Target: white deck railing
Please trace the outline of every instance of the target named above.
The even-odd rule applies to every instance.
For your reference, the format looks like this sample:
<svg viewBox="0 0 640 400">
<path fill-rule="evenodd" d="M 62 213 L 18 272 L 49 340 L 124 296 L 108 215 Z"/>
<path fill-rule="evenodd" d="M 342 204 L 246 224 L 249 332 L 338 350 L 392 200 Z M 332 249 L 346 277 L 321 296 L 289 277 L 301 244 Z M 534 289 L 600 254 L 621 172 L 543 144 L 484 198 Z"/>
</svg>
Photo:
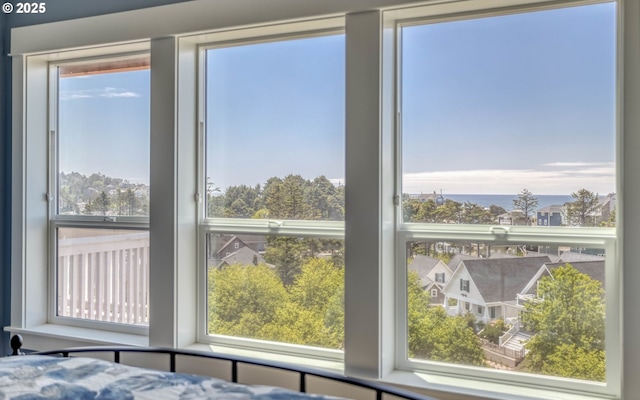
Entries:
<svg viewBox="0 0 640 400">
<path fill-rule="evenodd" d="M 147 232 L 137 233 L 66 239 L 59 240 L 57 274 L 58 296 L 57 310 L 59 316 L 135 325 L 148 325 L 149 298 L 148 293 L 149 271 L 149 236 Z"/>
<path fill-rule="evenodd" d="M 520 331 L 520 321 L 516 320 L 513 324 L 511 328 L 501 336 L 499 338 L 499 346 L 502 346 L 507 342 L 516 334 Z"/>
</svg>

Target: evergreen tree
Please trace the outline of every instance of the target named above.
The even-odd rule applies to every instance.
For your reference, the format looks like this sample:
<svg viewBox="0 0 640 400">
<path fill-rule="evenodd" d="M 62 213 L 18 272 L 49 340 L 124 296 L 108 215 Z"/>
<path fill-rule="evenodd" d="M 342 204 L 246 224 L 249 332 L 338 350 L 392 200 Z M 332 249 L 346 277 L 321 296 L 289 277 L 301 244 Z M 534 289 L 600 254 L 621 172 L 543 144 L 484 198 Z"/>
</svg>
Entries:
<svg viewBox="0 0 640 400">
<path fill-rule="evenodd" d="M 526 220 L 525 225 L 531 225 L 531 219 L 538 205 L 538 200 L 528 189 L 524 189 L 518 194 L 518 198 L 513 200 L 514 209 L 522 211 Z"/>
<path fill-rule="evenodd" d="M 567 219 L 570 225 L 579 226 L 596 226 L 596 216 L 599 206 L 599 201 L 598 194 L 581 188 L 578 192 L 570 193 L 574 200 L 574 201 L 567 204 Z"/>
</svg>

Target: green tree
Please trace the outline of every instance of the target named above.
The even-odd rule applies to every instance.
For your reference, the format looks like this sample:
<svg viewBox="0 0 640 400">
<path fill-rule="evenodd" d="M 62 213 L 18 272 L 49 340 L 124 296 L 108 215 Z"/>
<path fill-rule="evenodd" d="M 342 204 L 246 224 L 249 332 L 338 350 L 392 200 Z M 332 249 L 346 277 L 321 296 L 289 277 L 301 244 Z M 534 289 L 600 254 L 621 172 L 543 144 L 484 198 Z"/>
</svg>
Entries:
<svg viewBox="0 0 640 400">
<path fill-rule="evenodd" d="M 435 222 L 436 218 L 436 212 L 438 207 L 435 201 L 431 199 L 420 203 L 419 204 L 415 218 L 415 221 L 410 222 L 424 222 L 431 223 Z"/>
<path fill-rule="evenodd" d="M 138 202 L 135 192 L 130 188 L 128 188 L 125 195 L 126 208 L 128 211 L 128 215 L 133 216 L 131 215 L 136 215 L 137 212 Z"/>
<path fill-rule="evenodd" d="M 290 302 L 286 306 L 279 309 L 275 320 L 264 329 L 265 337 L 276 340 L 292 343 L 333 348 L 341 348 L 344 341 L 344 276 L 343 269 L 335 267 L 330 261 L 324 259 L 312 258 L 301 267 L 301 271 L 289 289 Z"/>
<path fill-rule="evenodd" d="M 103 215 L 106 215 L 108 210 L 111 203 L 111 201 L 108 195 L 103 191 L 102 191 L 98 197 L 94 200 L 94 204 L 93 209 L 99 212 Z"/>
<path fill-rule="evenodd" d="M 616 225 L 616 210 L 613 210 L 610 215 L 608 219 L 606 221 L 602 221 L 600 224 L 600 226 L 605 227 L 615 227 Z"/>
<path fill-rule="evenodd" d="M 435 222 L 440 223 L 461 223 L 463 215 L 463 208 L 461 203 L 451 200 L 446 200 L 443 205 L 437 207 L 435 214 Z"/>
<path fill-rule="evenodd" d="M 528 189 L 523 189 L 518 195 L 517 199 L 513 199 L 513 205 L 514 209 L 522 211 L 526 220 L 526 225 L 531 225 L 531 218 L 536 209 L 538 205 L 538 200 Z"/>
<path fill-rule="evenodd" d="M 282 179 L 275 177 L 273 177 L 268 179 L 264 186 L 263 194 L 264 198 L 264 204 L 270 218 L 279 219 L 284 219 L 286 216 L 286 211 L 284 205 L 284 200 L 285 196 Z"/>
<path fill-rule="evenodd" d="M 305 201 L 305 197 L 304 194 L 306 181 L 299 175 L 291 175 L 286 176 L 282 182 L 282 189 L 284 196 L 284 217 L 282 218 L 296 220 L 307 219 L 308 211 L 308 207 Z"/>
<path fill-rule="evenodd" d="M 309 258 L 309 248 L 304 239 L 296 237 L 272 236 L 267 236 L 267 247 L 265 253 L 265 261 L 276 266 L 276 271 L 282 282 L 286 286 L 291 285 L 300 271 L 301 267 L 305 259 Z"/>
<path fill-rule="evenodd" d="M 265 265 L 231 265 L 220 270 L 214 269 L 209 270 L 209 331 L 213 333 L 331 348 L 341 348 L 344 341 L 344 270 L 336 267 L 328 260 L 313 258 L 303 265 L 293 284 L 287 290 L 273 270 Z"/>
<path fill-rule="evenodd" d="M 309 218 L 315 220 L 340 220 L 344 219 L 344 205 L 339 198 L 340 189 L 335 186 L 324 176 L 319 176 L 312 181 L 307 183 L 304 195 L 306 204 L 309 209 Z"/>
<path fill-rule="evenodd" d="M 471 224 L 489 224 L 493 223 L 493 217 L 490 212 L 486 209 L 476 204 L 467 201 L 463 204 L 462 209 L 462 213 L 463 217 L 461 222 Z"/>
<path fill-rule="evenodd" d="M 598 194 L 581 188 L 578 192 L 570 193 L 574 201 L 567 204 L 567 218 L 570 225 L 579 226 L 596 226 L 596 216 L 599 206 L 599 201 Z"/>
<path fill-rule="evenodd" d="M 495 205 L 491 205 L 489 208 L 489 212 L 495 217 L 499 216 L 499 215 L 507 213 L 507 212 L 503 207 Z"/>
<path fill-rule="evenodd" d="M 421 287 L 417 273 L 409 272 L 407 290 L 409 350 L 410 357 L 474 365 L 482 365 L 484 358 L 480 342 L 474 331 L 469 325 L 467 319 L 463 316 L 449 317 L 443 307 L 430 307 L 428 294 Z"/>
<path fill-rule="evenodd" d="M 255 187 L 250 187 L 246 185 L 241 185 L 237 186 L 231 186 L 227 188 L 224 198 L 224 210 L 223 212 L 225 217 L 250 218 L 258 209 L 262 208 L 262 195 L 260 185 L 256 185 Z"/>
<path fill-rule="evenodd" d="M 253 338 L 263 338 L 262 329 L 276 318 L 278 310 L 288 302 L 288 294 L 275 272 L 266 265 L 246 266 L 235 264 L 219 270 L 213 269 L 209 270 L 208 285 L 208 312 L 209 332 L 220 334 Z"/>
<path fill-rule="evenodd" d="M 579 368 L 584 359 L 604 359 L 604 336 L 605 316 L 604 293 L 601 283 L 578 271 L 571 264 L 566 264 L 551 271 L 552 276 L 543 277 L 538 284 L 538 297 L 542 300 L 525 303 L 524 324 L 536 334 L 527 345 L 529 352 L 526 359 L 528 365 L 533 371 L 557 374 L 561 376 L 588 379 L 598 376 L 604 377 L 604 363 L 592 364 L 592 369 L 587 377 Z M 564 362 L 564 366 L 558 365 Z"/>
</svg>

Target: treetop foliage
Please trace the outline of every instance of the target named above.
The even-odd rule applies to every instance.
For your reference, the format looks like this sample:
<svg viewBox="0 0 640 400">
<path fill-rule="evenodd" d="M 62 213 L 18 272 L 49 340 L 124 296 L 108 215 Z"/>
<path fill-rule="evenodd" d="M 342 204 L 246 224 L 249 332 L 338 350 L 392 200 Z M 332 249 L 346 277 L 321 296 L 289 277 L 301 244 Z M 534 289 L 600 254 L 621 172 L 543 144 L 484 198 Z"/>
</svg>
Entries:
<svg viewBox="0 0 640 400">
<path fill-rule="evenodd" d="M 269 178 L 263 187 L 259 185 L 252 187 L 244 185 L 228 187 L 223 194 L 214 194 L 214 190 L 208 193 L 208 217 L 244 218 L 264 218 L 298 220 L 344 220 L 344 186 L 336 186 L 324 176 L 319 176 L 312 180 L 306 180 L 299 175 L 290 174 L 283 178 L 275 177 Z"/>
<path fill-rule="evenodd" d="M 124 179 L 108 177 L 100 173 L 94 173 L 88 176 L 75 172 L 68 173 L 60 172 L 58 176 L 59 191 L 58 195 L 59 213 L 64 214 L 89 214 L 127 216 L 138 215 L 148 215 L 148 186 L 143 184 L 133 184 Z"/>
<path fill-rule="evenodd" d="M 526 303 L 523 317 L 526 327 L 537 333 L 527 345 L 528 350 L 527 363 L 533 371 L 574 378 L 596 380 L 604 380 L 605 375 L 604 364 L 604 342 L 605 320 L 604 290 L 600 282 L 579 271 L 568 263 L 563 266 L 553 269 L 550 276 L 542 277 L 538 287 L 538 296 L 542 301 Z M 590 362 L 590 367 L 585 367 L 584 362 Z"/>
</svg>

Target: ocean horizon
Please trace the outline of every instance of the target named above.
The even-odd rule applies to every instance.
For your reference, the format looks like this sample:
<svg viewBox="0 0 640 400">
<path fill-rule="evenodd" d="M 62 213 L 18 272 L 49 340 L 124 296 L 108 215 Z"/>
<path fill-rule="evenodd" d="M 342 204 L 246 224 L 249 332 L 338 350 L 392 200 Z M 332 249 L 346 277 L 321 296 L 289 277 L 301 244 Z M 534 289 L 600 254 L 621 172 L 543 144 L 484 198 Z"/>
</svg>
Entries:
<svg viewBox="0 0 640 400">
<path fill-rule="evenodd" d="M 502 194 L 447 194 L 443 193 L 442 196 L 446 199 L 462 203 L 467 202 L 474 203 L 487 208 L 493 205 L 501 207 L 508 211 L 513 210 L 513 201 L 519 198 L 517 194 L 512 195 Z M 575 201 L 571 195 L 534 195 L 534 196 L 538 201 L 537 210 L 554 205 L 562 206 L 567 202 Z M 601 199 L 607 196 L 600 196 Z"/>
</svg>

